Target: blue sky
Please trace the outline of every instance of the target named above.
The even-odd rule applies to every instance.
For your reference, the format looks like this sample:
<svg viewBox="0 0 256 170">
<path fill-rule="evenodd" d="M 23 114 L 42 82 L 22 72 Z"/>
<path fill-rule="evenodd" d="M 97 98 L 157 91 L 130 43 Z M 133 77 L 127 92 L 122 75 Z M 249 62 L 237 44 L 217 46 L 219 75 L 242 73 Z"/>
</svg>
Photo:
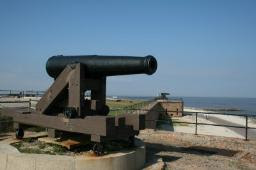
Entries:
<svg viewBox="0 0 256 170">
<path fill-rule="evenodd" d="M 155 95 L 161 91 L 166 91 L 175 96 L 201 96 L 256 97 L 256 67 L 256 1 L 251 0 L 199 0 L 165 0 L 159 1 L 155 0 L 99 1 L 95 0 L 87 1 L 46 0 L 36 1 L 24 1 L 0 0 L 0 89 L 36 89 L 45 90 L 52 83 L 52 79 L 46 74 L 45 63 L 50 56 L 59 54 L 68 55 L 94 54 L 115 55 L 127 55 L 144 56 L 150 54 L 155 56 L 158 61 L 158 72 L 152 76 L 142 75 L 109 77 L 107 86 L 109 95 L 141 95 L 146 96 Z"/>
</svg>

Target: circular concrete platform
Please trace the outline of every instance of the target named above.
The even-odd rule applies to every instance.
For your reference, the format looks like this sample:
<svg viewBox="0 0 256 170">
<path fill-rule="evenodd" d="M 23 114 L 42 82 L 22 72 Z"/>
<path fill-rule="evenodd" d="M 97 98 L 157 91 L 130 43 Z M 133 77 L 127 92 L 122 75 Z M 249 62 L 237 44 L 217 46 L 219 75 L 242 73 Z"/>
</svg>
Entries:
<svg viewBox="0 0 256 170">
<path fill-rule="evenodd" d="M 88 155 L 70 156 L 52 155 L 42 154 L 32 154 L 18 153 L 15 149 L 10 146 L 6 146 L 4 143 L 0 143 L 0 170 L 52 170 L 60 169 L 65 170 L 103 170 L 101 169 L 108 170 L 135 170 L 143 168 L 145 161 L 145 145 L 141 140 L 137 139 L 135 141 L 136 148 L 131 150 L 123 151 L 118 152 L 102 156 L 97 157 Z"/>
</svg>

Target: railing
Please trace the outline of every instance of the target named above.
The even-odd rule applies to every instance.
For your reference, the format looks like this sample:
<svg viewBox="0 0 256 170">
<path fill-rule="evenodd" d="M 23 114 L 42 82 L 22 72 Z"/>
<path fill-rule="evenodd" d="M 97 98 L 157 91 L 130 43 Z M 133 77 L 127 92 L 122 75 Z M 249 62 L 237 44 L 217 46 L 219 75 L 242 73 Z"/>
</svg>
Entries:
<svg viewBox="0 0 256 170">
<path fill-rule="evenodd" d="M 20 97 L 29 96 L 42 96 L 44 93 L 44 91 L 34 90 L 0 90 L 0 96 L 16 96 Z"/>
<path fill-rule="evenodd" d="M 177 121 L 179 122 L 174 122 L 172 123 L 177 123 L 194 124 L 195 126 L 195 135 L 199 134 L 198 133 L 198 125 L 199 125 L 216 126 L 232 128 L 244 128 L 245 130 L 245 140 L 248 140 L 248 129 L 256 129 L 256 127 L 249 127 L 248 124 L 248 118 L 256 118 L 256 115 L 240 114 L 221 113 L 210 113 L 194 112 L 185 112 L 185 115 L 188 115 L 195 114 L 195 122 L 185 122 Z M 230 125 L 222 124 L 203 123 L 199 123 L 198 120 L 198 114 L 215 115 L 224 115 L 233 116 L 244 117 L 245 119 L 245 125 L 243 126 Z M 232 122 L 231 123 L 232 125 Z"/>
</svg>

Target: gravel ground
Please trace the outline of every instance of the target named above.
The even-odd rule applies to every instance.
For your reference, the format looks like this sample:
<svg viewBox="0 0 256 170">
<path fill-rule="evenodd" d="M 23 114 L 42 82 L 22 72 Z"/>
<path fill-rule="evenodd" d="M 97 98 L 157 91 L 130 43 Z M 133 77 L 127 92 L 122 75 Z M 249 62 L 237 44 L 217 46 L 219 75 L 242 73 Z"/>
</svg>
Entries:
<svg viewBox="0 0 256 170">
<path fill-rule="evenodd" d="M 147 164 L 145 169 L 173 169 L 184 170 L 191 169 L 204 170 L 208 169 L 213 170 L 217 169 L 219 170 L 226 169 L 224 170 L 247 169 L 251 170 L 256 168 L 256 140 L 245 141 L 241 139 L 235 138 L 220 137 L 216 136 L 198 135 L 189 134 L 185 133 L 171 132 L 161 131 L 145 130 L 140 133 L 139 137 L 146 143 L 147 151 Z M 161 164 L 159 164 L 159 160 L 163 160 Z M 160 165 L 162 166 L 155 166 Z"/>
</svg>

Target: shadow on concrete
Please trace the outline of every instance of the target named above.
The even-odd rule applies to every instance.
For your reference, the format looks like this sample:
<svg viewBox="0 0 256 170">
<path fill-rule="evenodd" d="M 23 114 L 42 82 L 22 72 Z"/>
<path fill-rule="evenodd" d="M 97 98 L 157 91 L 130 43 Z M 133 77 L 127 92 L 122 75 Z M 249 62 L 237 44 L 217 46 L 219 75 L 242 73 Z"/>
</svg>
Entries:
<svg viewBox="0 0 256 170">
<path fill-rule="evenodd" d="M 174 126 L 173 122 L 171 118 L 168 119 L 170 127 L 169 131 L 174 131 Z"/>
<path fill-rule="evenodd" d="M 159 159 L 162 159 L 163 162 L 172 162 L 177 160 L 181 158 L 181 157 L 166 155 L 159 155 L 158 153 L 162 151 L 163 150 L 161 150 L 154 148 L 148 148 L 146 145 L 146 163 L 144 168 L 150 167 L 150 166 L 155 164 L 158 163 Z"/>
<path fill-rule="evenodd" d="M 214 148 L 210 147 L 196 146 L 191 146 L 193 147 L 183 148 L 182 149 L 187 151 L 189 153 L 199 153 L 203 155 L 208 155 L 208 156 L 212 155 L 216 155 L 228 157 L 232 157 L 240 151 L 236 151 L 227 149 Z"/>
<path fill-rule="evenodd" d="M 174 127 L 172 119 L 165 119 L 161 120 L 157 120 L 157 128 L 155 129 L 159 130 L 163 130 L 170 131 L 174 132 Z"/>
<path fill-rule="evenodd" d="M 165 145 L 153 143 L 149 143 L 145 142 L 146 146 L 147 162 L 151 162 L 152 160 L 156 160 L 160 158 L 161 158 L 166 162 L 170 162 L 175 161 L 181 158 L 183 157 L 181 157 L 171 156 L 167 154 L 161 155 L 164 151 L 165 152 L 174 153 L 172 152 L 187 154 L 193 154 L 201 156 L 205 156 L 218 155 L 228 157 L 232 157 L 240 151 L 236 151 L 227 149 L 216 148 L 199 146 L 184 147 L 180 146 Z M 152 164 L 154 163 L 153 161 Z"/>
</svg>

